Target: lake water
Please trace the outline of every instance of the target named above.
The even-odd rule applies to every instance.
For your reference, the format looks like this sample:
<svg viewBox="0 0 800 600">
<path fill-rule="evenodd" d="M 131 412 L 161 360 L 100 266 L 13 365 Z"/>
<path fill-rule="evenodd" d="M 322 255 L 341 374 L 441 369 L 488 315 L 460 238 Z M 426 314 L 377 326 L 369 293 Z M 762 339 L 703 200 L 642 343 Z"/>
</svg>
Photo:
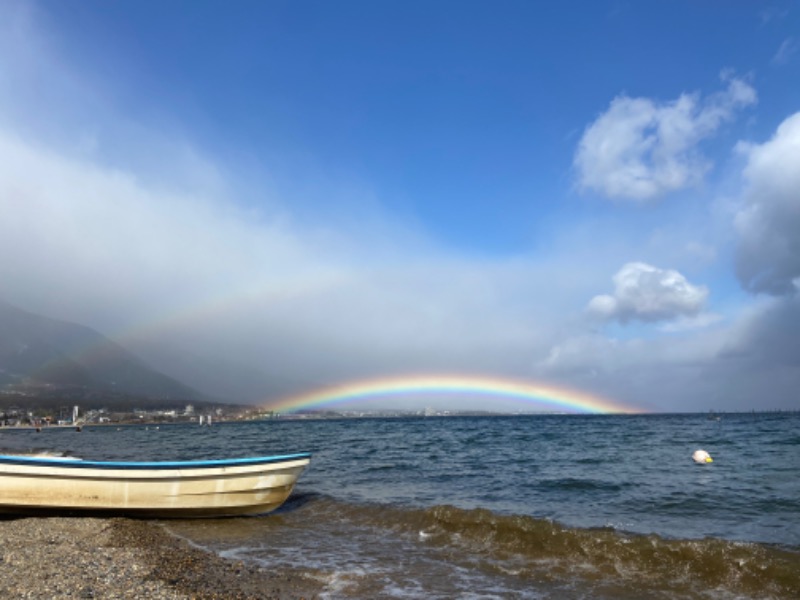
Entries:
<svg viewBox="0 0 800 600">
<path fill-rule="evenodd" d="M 713 415 L 562 415 L 398 419 L 278 420 L 255 423 L 145 427 L 87 427 L 80 433 L 70 429 L 0 431 L 0 446 L 7 451 L 63 450 L 86 459 L 167 460 L 250 456 L 311 450 L 313 459 L 286 505 L 271 515 L 246 518 L 163 522 L 167 529 L 223 556 L 302 573 L 324 582 L 328 598 L 800 598 L 800 414 L 796 413 Z M 699 466 L 690 457 L 699 447 L 711 453 L 714 463 Z"/>
</svg>

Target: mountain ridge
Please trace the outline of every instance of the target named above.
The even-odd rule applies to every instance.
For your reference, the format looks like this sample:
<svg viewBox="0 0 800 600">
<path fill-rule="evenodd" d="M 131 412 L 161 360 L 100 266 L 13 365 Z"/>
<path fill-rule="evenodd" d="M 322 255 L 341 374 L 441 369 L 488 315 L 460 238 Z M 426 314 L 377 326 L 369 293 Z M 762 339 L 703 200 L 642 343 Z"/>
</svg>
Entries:
<svg viewBox="0 0 800 600">
<path fill-rule="evenodd" d="M 197 390 L 153 368 L 132 352 L 89 327 L 32 313 L 0 299 L 0 388 L 7 386 L 29 382 L 59 387 L 87 390 L 95 393 L 104 391 L 134 395 L 150 399 L 198 401 L 213 400 Z"/>
</svg>

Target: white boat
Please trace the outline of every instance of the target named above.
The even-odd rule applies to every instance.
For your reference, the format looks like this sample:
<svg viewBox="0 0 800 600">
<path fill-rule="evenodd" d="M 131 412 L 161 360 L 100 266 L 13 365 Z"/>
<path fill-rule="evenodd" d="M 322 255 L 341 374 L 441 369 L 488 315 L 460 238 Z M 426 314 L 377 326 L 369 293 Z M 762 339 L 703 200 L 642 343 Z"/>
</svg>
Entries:
<svg viewBox="0 0 800 600">
<path fill-rule="evenodd" d="M 300 474 L 310 461 L 310 453 L 218 460 L 147 462 L 96 461 L 57 457 L 0 455 L 0 514 L 107 514 L 166 518 L 173 517 L 214 517 L 265 513 L 280 507 L 289 496 Z"/>
</svg>

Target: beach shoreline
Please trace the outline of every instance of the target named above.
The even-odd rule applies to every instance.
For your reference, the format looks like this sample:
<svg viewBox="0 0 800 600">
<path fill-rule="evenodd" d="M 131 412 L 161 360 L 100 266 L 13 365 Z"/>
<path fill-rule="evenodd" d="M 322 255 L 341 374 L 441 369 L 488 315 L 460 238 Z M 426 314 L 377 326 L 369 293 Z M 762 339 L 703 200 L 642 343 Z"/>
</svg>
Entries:
<svg viewBox="0 0 800 600">
<path fill-rule="evenodd" d="M 316 598 L 322 587 L 322 583 L 300 573 L 274 572 L 259 566 L 222 558 L 169 533 L 157 522 L 122 518 L 52 517 L 48 518 L 7 518 L 0 521 L 0 597 L 35 599 L 63 598 L 180 600 L 253 599 L 295 600 Z"/>
</svg>

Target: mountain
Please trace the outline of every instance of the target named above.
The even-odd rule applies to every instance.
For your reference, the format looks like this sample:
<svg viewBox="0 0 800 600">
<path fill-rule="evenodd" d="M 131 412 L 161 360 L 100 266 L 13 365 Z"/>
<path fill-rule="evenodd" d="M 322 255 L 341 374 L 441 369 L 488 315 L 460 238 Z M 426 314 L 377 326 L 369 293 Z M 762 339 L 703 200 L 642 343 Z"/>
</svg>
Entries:
<svg viewBox="0 0 800 600">
<path fill-rule="evenodd" d="M 48 387 L 80 389 L 95 392 L 112 392 L 153 399 L 202 401 L 205 397 L 196 390 L 150 367 L 132 353 L 91 328 L 30 313 L 0 300 L 0 386 L 26 383 L 51 385 Z"/>
</svg>

